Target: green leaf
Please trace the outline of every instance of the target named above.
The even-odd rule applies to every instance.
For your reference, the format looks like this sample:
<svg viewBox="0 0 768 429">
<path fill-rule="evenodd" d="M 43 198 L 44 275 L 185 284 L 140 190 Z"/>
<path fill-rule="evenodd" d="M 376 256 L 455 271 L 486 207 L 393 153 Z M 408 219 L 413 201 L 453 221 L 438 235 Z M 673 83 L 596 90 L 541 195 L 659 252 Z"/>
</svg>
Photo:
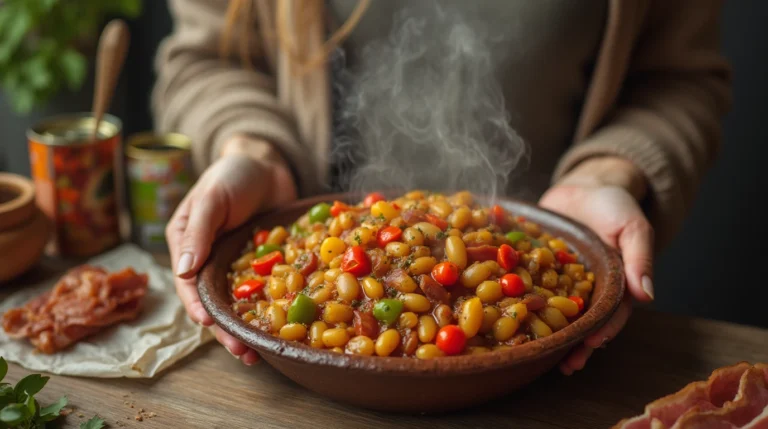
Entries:
<svg viewBox="0 0 768 429">
<path fill-rule="evenodd" d="M 0 381 L 2 381 L 7 373 L 8 367 L 8 365 L 4 358 L 0 357 Z"/>
<path fill-rule="evenodd" d="M 8 404 L 15 402 L 16 399 L 13 388 L 10 384 L 4 384 L 0 386 L 0 408 L 1 408 Z"/>
<path fill-rule="evenodd" d="M 124 0 L 119 3 L 119 9 L 126 17 L 130 18 L 134 18 L 138 17 L 141 13 L 142 9 L 142 0 Z"/>
<path fill-rule="evenodd" d="M 28 87 L 22 86 L 17 88 L 11 95 L 11 101 L 13 106 L 16 111 L 21 114 L 25 114 L 30 112 L 34 106 L 35 102 L 35 94 L 33 90 Z"/>
<path fill-rule="evenodd" d="M 69 48 L 63 51 L 58 59 L 59 64 L 70 90 L 74 91 L 80 88 L 85 77 L 87 63 L 85 57 L 74 49 Z"/>
<path fill-rule="evenodd" d="M 19 380 L 14 390 L 17 400 L 21 401 L 23 395 L 33 396 L 39 392 L 45 386 L 49 379 L 49 377 L 38 374 L 31 374 Z"/>
<path fill-rule="evenodd" d="M 61 410 L 67 405 L 68 401 L 67 397 L 63 395 L 56 403 L 49 405 L 45 407 L 40 410 L 40 419 L 45 422 L 53 420 L 59 417 Z"/>
<path fill-rule="evenodd" d="M 40 4 L 44 12 L 46 12 L 53 8 L 58 2 L 58 0 L 40 0 Z"/>
<path fill-rule="evenodd" d="M 37 89 L 43 89 L 48 87 L 53 80 L 53 78 L 45 57 L 37 56 L 28 61 L 24 65 L 24 73 L 32 86 Z"/>
<path fill-rule="evenodd" d="M 28 395 L 25 404 L 29 412 L 29 416 L 34 416 L 36 411 L 37 411 L 37 405 L 35 399 L 33 395 Z"/>
<path fill-rule="evenodd" d="M 87 421 L 88 422 L 81 423 L 80 428 L 81 429 L 100 429 L 104 428 L 104 420 L 98 417 L 99 416 L 94 416 L 94 417 Z"/>
<path fill-rule="evenodd" d="M 0 412 L 0 421 L 12 426 L 16 425 L 20 423 L 29 416 L 26 414 L 28 411 L 27 407 L 23 404 L 12 404 L 3 408 Z"/>
<path fill-rule="evenodd" d="M 4 33 L 0 40 L 0 62 L 5 62 L 19 47 L 21 43 L 31 26 L 32 20 L 28 11 L 22 7 L 18 7 L 13 17 L 4 27 Z"/>
</svg>

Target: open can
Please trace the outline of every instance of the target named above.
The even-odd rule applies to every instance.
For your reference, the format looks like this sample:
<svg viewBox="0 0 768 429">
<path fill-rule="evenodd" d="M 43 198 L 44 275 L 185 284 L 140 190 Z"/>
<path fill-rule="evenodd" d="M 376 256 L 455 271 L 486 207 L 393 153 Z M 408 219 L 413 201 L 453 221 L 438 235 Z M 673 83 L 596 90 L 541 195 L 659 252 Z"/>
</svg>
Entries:
<svg viewBox="0 0 768 429">
<path fill-rule="evenodd" d="M 165 228 L 173 213 L 194 183 L 191 153 L 191 141 L 187 136 L 175 133 L 161 134 L 147 132 L 134 135 L 129 138 L 126 145 L 126 157 L 128 177 L 128 189 L 132 223 L 132 239 L 146 250 L 166 250 Z"/>
<path fill-rule="evenodd" d="M 36 202 L 41 209 L 52 221 L 55 226 L 54 234 L 47 250 L 49 254 L 67 257 L 81 257 L 94 255 L 117 245 L 121 240 L 119 220 L 121 198 L 122 156 L 122 122 L 112 115 L 104 115 L 94 140 L 95 119 L 91 113 L 77 113 L 44 119 L 27 132 L 32 174 L 36 190 Z"/>
</svg>

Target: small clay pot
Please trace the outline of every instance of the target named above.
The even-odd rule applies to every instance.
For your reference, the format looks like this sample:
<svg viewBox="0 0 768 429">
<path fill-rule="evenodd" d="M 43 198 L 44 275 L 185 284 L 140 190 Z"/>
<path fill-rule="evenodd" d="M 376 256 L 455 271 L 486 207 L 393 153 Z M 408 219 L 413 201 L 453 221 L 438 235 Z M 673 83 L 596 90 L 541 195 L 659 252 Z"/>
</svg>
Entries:
<svg viewBox="0 0 768 429">
<path fill-rule="evenodd" d="M 0 173 L 0 261 L 0 283 L 5 282 L 25 272 L 35 264 L 41 257 L 51 230 L 50 220 L 39 210 L 35 203 L 35 191 L 33 182 L 21 176 L 8 173 Z"/>
<path fill-rule="evenodd" d="M 575 249 L 596 277 L 589 309 L 578 319 L 565 328 L 549 336 L 504 350 L 481 354 L 444 357 L 432 360 L 394 357 L 372 357 L 338 354 L 283 340 L 252 327 L 238 317 L 231 308 L 232 301 L 226 276 L 232 262 L 240 256 L 255 227 L 269 229 L 278 225 L 289 225 L 317 203 L 337 200 L 351 202 L 359 201 L 361 195 L 337 194 L 321 196 L 296 202 L 286 208 L 257 217 L 217 240 L 198 278 L 198 289 L 204 308 L 221 328 L 258 352 L 273 367 L 296 382 L 331 399 L 367 408 L 393 412 L 422 413 L 455 410 L 488 401 L 523 387 L 554 367 L 574 347 L 609 320 L 619 306 L 625 289 L 622 265 L 618 253 L 604 244 L 594 232 L 577 222 L 530 204 L 510 199 L 501 199 L 496 202 L 516 215 L 521 215 L 541 225 L 542 229 L 562 238 Z"/>
</svg>

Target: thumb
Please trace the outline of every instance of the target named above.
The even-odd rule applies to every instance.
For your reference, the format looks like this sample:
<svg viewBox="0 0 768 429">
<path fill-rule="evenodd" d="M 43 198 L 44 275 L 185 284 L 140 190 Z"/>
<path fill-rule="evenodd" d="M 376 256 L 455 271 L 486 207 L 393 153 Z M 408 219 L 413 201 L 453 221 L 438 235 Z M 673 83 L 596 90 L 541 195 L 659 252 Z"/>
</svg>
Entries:
<svg viewBox="0 0 768 429">
<path fill-rule="evenodd" d="M 621 231 L 618 238 L 618 244 L 624 262 L 628 288 L 631 294 L 640 301 L 653 301 L 654 295 L 652 279 L 653 275 L 653 245 L 654 235 L 652 227 L 644 217 L 640 216 L 628 222 Z"/>
<path fill-rule="evenodd" d="M 218 230 L 226 218 L 226 210 L 222 209 L 226 205 L 218 203 L 219 199 L 207 193 L 192 203 L 187 225 L 182 237 L 177 264 L 176 275 L 182 278 L 190 278 L 195 275 L 209 255 L 211 246 Z"/>
</svg>

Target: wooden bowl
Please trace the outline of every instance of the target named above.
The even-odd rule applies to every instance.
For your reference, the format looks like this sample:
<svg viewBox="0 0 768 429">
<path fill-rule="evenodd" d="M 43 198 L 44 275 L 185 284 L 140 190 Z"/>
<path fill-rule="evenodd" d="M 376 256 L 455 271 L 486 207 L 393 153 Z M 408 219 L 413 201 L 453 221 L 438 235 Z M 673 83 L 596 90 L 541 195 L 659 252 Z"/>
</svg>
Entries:
<svg viewBox="0 0 768 429">
<path fill-rule="evenodd" d="M 35 194 L 33 182 L 21 176 L 8 173 L 0 173 L 0 261 L 0 283 L 10 280 L 30 269 L 41 257 L 52 228 L 48 219 L 35 204 Z"/>
<path fill-rule="evenodd" d="M 221 328 L 257 351 L 269 364 L 288 377 L 303 386 L 337 401 L 377 410 L 413 413 L 422 413 L 454 410 L 487 401 L 523 387 L 554 367 L 572 348 L 605 323 L 617 309 L 624 293 L 624 276 L 621 261 L 617 252 L 603 244 L 596 234 L 581 224 L 530 204 L 510 199 L 501 199 L 498 203 L 511 212 L 538 223 L 542 229 L 562 238 L 578 252 L 596 277 L 590 308 L 572 324 L 550 336 L 504 350 L 484 354 L 455 356 L 429 360 L 410 358 L 343 355 L 280 339 L 250 326 L 239 318 L 230 307 L 232 302 L 226 276 L 232 262 L 239 257 L 256 226 L 267 229 L 280 225 L 289 225 L 318 202 L 338 200 L 352 202 L 359 201 L 359 195 L 336 193 L 298 201 L 285 208 L 259 216 L 218 240 L 198 278 L 198 290 L 204 307 Z"/>
</svg>

